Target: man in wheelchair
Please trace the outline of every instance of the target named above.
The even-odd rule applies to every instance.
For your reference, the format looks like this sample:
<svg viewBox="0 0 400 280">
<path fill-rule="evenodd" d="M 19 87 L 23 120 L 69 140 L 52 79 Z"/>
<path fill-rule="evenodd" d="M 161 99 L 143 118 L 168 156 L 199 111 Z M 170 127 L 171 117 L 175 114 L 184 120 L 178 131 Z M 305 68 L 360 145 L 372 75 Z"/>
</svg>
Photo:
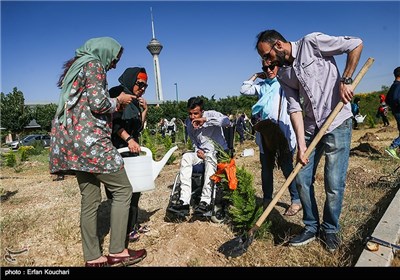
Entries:
<svg viewBox="0 0 400 280">
<path fill-rule="evenodd" d="M 221 146 L 224 150 L 228 150 L 228 146 L 223 133 L 223 128 L 230 125 L 229 118 L 221 113 L 213 110 L 203 111 L 204 101 L 198 97 L 191 97 L 188 101 L 187 106 L 189 117 L 184 121 L 187 128 L 188 134 L 193 144 L 195 152 L 186 152 L 182 157 L 179 175 L 180 185 L 180 190 L 179 199 L 176 203 L 172 204 L 168 207 L 167 212 L 173 213 L 182 216 L 188 216 L 190 211 L 190 204 L 192 192 L 192 179 L 193 167 L 198 165 L 204 162 L 204 181 L 199 203 L 193 212 L 197 215 L 203 215 L 211 210 L 211 204 L 213 188 L 210 178 L 217 170 L 217 152 L 215 146 L 217 144 Z"/>
</svg>

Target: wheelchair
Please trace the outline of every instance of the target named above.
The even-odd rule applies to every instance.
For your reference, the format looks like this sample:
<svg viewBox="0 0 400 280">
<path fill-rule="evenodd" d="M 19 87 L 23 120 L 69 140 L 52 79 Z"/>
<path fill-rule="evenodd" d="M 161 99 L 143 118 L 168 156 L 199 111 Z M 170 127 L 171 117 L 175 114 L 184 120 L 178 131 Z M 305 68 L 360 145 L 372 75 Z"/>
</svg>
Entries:
<svg viewBox="0 0 400 280">
<path fill-rule="evenodd" d="M 226 210 L 229 202 L 223 196 L 223 188 L 216 184 L 211 180 L 211 198 L 209 210 L 204 213 L 197 213 L 193 210 L 192 217 L 203 219 L 208 219 L 215 223 L 224 223 L 226 216 Z M 190 204 L 191 209 L 195 209 L 199 205 L 204 181 L 205 163 L 201 163 L 193 166 L 191 180 L 192 186 L 192 190 Z M 169 200 L 166 213 L 166 217 L 169 221 L 175 219 L 180 220 L 184 219 L 185 221 L 187 215 L 180 213 L 172 208 L 180 199 L 181 183 L 179 173 L 178 173 L 175 178 Z M 234 154 L 234 135 L 235 129 L 234 125 L 229 127 L 223 128 L 225 138 L 228 145 L 228 152 L 232 158 Z"/>
</svg>

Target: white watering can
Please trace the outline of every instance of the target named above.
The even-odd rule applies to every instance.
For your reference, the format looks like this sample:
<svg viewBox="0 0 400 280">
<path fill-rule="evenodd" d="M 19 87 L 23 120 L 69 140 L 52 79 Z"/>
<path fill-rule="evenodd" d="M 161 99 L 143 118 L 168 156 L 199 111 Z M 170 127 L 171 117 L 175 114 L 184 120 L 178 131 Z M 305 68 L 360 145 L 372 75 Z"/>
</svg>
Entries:
<svg viewBox="0 0 400 280">
<path fill-rule="evenodd" d="M 359 123 L 363 123 L 364 119 L 365 119 L 366 115 L 362 116 L 363 115 L 356 115 L 355 118 L 358 124 Z"/>
<path fill-rule="evenodd" d="M 152 154 L 151 150 L 145 147 L 140 147 L 141 151 L 145 153 L 145 155 L 141 155 L 134 157 L 123 157 L 125 169 L 128 176 L 130 182 L 132 186 L 133 192 L 141 192 L 154 190 L 155 186 L 154 182 L 157 177 L 164 166 L 172 154 L 179 147 L 174 146 L 167 152 L 161 160 L 156 162 L 152 158 Z M 129 152 L 129 147 L 119 148 L 118 153 Z"/>
</svg>

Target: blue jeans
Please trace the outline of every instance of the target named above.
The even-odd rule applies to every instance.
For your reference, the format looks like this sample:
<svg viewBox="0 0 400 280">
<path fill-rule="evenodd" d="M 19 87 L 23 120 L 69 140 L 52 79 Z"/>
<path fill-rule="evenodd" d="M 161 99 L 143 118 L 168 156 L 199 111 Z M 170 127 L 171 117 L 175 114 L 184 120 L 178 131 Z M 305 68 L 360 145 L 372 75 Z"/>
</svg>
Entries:
<svg viewBox="0 0 400 280">
<path fill-rule="evenodd" d="M 400 111 L 399 113 L 395 113 L 393 114 L 395 118 L 397 123 L 397 127 L 399 131 L 399 137 L 395 138 L 392 143 L 391 142 L 390 148 L 396 149 L 396 148 L 400 147 Z"/>
<path fill-rule="evenodd" d="M 263 195 L 263 201 L 264 203 L 272 199 L 273 189 L 273 170 L 274 166 L 269 166 L 266 158 L 264 154 L 260 152 L 261 172 L 262 185 Z M 283 174 L 286 179 L 290 175 L 293 170 L 293 157 L 287 157 L 287 160 L 284 161 L 281 167 Z M 293 180 L 289 187 L 288 186 L 292 204 L 300 204 L 300 199 L 299 194 L 297 190 L 295 181 Z"/>
<path fill-rule="evenodd" d="M 352 125 L 352 121 L 350 117 L 338 127 L 329 133 L 325 134 L 321 139 L 314 150 L 309 157 L 309 163 L 302 168 L 296 177 L 296 182 L 303 208 L 303 220 L 306 230 L 317 233 L 320 229 L 327 233 L 337 233 L 339 230 L 339 217 L 341 213 L 343 199 L 345 187 L 351 141 Z M 314 190 L 314 185 L 318 163 L 325 153 L 324 179 L 324 183 L 326 198 L 324 205 L 322 223 L 319 222 L 319 215 Z M 312 141 L 318 132 L 317 129 L 312 136 L 306 133 L 305 138 L 307 147 Z"/>
</svg>

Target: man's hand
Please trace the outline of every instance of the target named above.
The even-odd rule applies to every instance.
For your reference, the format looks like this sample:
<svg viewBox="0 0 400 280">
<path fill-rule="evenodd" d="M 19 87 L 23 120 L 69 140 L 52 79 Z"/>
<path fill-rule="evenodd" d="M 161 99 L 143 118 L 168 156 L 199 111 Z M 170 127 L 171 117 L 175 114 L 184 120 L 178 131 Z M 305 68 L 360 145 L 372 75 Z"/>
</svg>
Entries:
<svg viewBox="0 0 400 280">
<path fill-rule="evenodd" d="M 192 120 L 192 124 L 195 129 L 197 129 L 203 125 L 206 121 L 206 118 L 204 117 L 200 118 L 197 118 Z"/>
<path fill-rule="evenodd" d="M 297 161 L 301 163 L 303 166 L 307 164 L 309 161 L 309 159 L 304 156 L 304 155 L 306 151 L 307 147 L 298 147 L 297 157 Z"/>
<path fill-rule="evenodd" d="M 204 160 L 205 158 L 205 154 L 203 150 L 198 150 L 197 152 L 197 156 L 202 159 Z"/>
<path fill-rule="evenodd" d="M 354 95 L 353 88 L 353 86 L 349 84 L 350 85 L 343 84 L 345 83 L 340 83 L 340 96 L 344 104 L 346 104 L 351 101 Z"/>
</svg>

